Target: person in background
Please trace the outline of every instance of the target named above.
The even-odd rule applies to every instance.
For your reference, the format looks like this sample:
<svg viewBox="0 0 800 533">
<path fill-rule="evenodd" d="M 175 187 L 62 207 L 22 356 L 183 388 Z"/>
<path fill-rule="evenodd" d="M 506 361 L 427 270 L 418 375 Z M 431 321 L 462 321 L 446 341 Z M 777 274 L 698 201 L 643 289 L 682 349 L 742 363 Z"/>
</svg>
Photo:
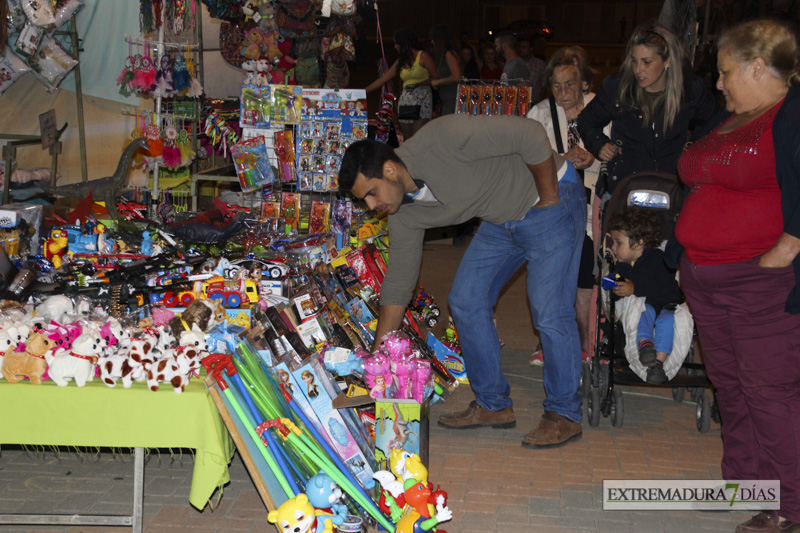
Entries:
<svg viewBox="0 0 800 533">
<path fill-rule="evenodd" d="M 499 80 L 503 73 L 503 64 L 498 59 L 498 54 L 496 49 L 492 46 L 486 46 L 481 51 L 481 57 L 480 78 L 484 80 Z"/>
<path fill-rule="evenodd" d="M 497 51 L 503 58 L 505 62 L 502 75 L 500 79 L 504 81 L 511 80 L 521 80 L 528 81 L 530 77 L 530 71 L 525 61 L 519 57 L 516 51 L 516 38 L 511 32 L 501 32 L 495 39 L 495 47 Z"/>
<path fill-rule="evenodd" d="M 720 75 L 717 85 L 732 116 L 713 131 L 687 148 L 679 160 L 679 174 L 690 190 L 676 224 L 676 238 L 686 248 L 681 261 L 680 282 L 695 319 L 708 376 L 717 392 L 723 440 L 722 474 L 725 479 L 754 480 L 780 480 L 780 510 L 762 512 L 737 527 L 736 533 L 800 532 L 800 452 L 800 297 L 797 282 L 800 277 L 800 144 L 800 71 L 797 40 L 792 31 L 775 21 L 754 20 L 724 31 L 718 42 L 717 67 Z"/>
<path fill-rule="evenodd" d="M 527 65 L 530 71 L 531 97 L 531 102 L 536 103 L 544 96 L 544 91 L 546 80 L 546 62 L 537 57 L 533 53 L 532 41 L 528 37 L 518 38 L 517 45 L 517 52 L 519 56 Z"/>
<path fill-rule="evenodd" d="M 476 49 L 470 43 L 462 43 L 461 45 L 460 60 L 461 58 L 460 67 L 462 72 L 462 76 L 467 79 L 474 80 L 481 78 L 481 71 L 478 62 Z"/>
<path fill-rule="evenodd" d="M 527 117 L 541 123 L 548 135 L 552 148 L 573 163 L 582 179 L 589 202 L 586 231 L 582 251 L 578 279 L 578 287 L 575 307 L 581 342 L 582 358 L 586 361 L 592 354 L 590 332 L 592 292 L 594 284 L 593 270 L 594 247 L 592 239 L 592 204 L 595 197 L 592 193 L 600 170 L 600 163 L 591 153 L 584 149 L 583 143 L 577 129 L 577 117 L 583 109 L 595 96 L 590 90 L 594 75 L 587 53 L 579 46 L 559 48 L 552 56 L 545 69 L 545 80 L 553 96 L 540 102 L 529 111 Z M 530 363 L 535 366 L 543 365 L 543 354 L 540 341 L 530 357 Z"/>
<path fill-rule="evenodd" d="M 702 80 L 691 74 L 682 46 L 672 32 L 658 23 L 648 23 L 638 27 L 629 39 L 625 58 L 619 72 L 606 78 L 594 99 L 587 105 L 578 118 L 578 130 L 587 149 L 597 158 L 608 163 L 607 177 L 598 180 L 597 194 L 601 197 L 606 191 L 612 192 L 619 180 L 634 172 L 645 171 L 658 171 L 673 174 L 677 174 L 677 161 L 686 143 L 688 130 L 692 130 L 691 139 L 699 139 L 724 119 L 724 113 Z M 607 135 L 603 129 L 612 122 L 611 135 Z"/>
<path fill-rule="evenodd" d="M 438 78 L 437 68 L 432 57 L 422 49 L 416 36 L 410 29 L 402 28 L 396 31 L 394 35 L 394 45 L 399 55 L 398 59 L 393 63 L 384 75 L 371 83 L 366 88 L 366 92 L 370 92 L 393 80 L 395 76 L 399 74 L 403 84 L 402 92 L 398 100 L 399 117 L 404 108 L 414 111 L 412 118 L 398 118 L 402 134 L 405 139 L 409 138 L 432 118 L 433 106 L 433 101 L 431 89 L 431 80 Z"/>
<path fill-rule="evenodd" d="M 429 35 L 433 45 L 432 55 L 437 68 L 439 77 L 431 81 L 432 87 L 438 90 L 442 116 L 455 113 L 457 96 L 458 82 L 462 76 L 459 58 L 458 46 L 449 27 L 443 24 L 436 24 L 430 30 Z"/>
</svg>

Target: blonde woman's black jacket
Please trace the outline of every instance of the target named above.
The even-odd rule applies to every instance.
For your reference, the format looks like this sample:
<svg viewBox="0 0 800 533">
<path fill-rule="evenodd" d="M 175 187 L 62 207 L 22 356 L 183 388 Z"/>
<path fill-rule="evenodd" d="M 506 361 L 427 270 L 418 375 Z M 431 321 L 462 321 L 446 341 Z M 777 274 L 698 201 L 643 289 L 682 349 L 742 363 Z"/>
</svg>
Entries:
<svg viewBox="0 0 800 533">
<path fill-rule="evenodd" d="M 672 127 L 664 133 L 664 114 L 662 109 L 651 124 L 643 125 L 641 109 L 624 103 L 617 98 L 620 74 L 616 73 L 605 78 L 597 95 L 584 109 L 578 117 L 578 129 L 585 146 L 594 156 L 599 158 L 599 150 L 608 142 L 621 143 L 622 153 L 608 164 L 607 180 L 598 179 L 597 192 L 601 196 L 605 189 L 611 192 L 620 180 L 633 172 L 646 171 L 656 171 L 677 174 L 677 161 L 688 139 L 687 134 L 691 129 L 691 141 L 700 138 L 717 126 L 727 114 L 701 80 L 690 72 L 685 72 L 684 97 Z M 603 128 L 612 121 L 611 140 L 603 132 Z"/>
</svg>

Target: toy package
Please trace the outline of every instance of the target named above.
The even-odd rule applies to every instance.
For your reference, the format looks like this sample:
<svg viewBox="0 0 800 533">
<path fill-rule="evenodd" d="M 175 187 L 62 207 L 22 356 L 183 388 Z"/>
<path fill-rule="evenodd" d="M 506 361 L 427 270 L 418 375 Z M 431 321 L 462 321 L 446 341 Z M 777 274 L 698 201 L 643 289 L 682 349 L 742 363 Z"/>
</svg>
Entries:
<svg viewBox="0 0 800 533">
<path fill-rule="evenodd" d="M 277 131 L 274 136 L 274 147 L 278 163 L 279 173 L 281 181 L 286 182 L 292 182 L 296 181 L 296 160 L 293 142 L 293 135 L 291 130 Z"/>
<path fill-rule="evenodd" d="M 331 203 L 329 202 L 318 200 L 313 200 L 311 204 L 311 210 L 309 228 L 309 234 L 323 233 L 329 231 L 330 227 L 330 219 Z"/>
<path fill-rule="evenodd" d="M 479 80 L 466 80 L 458 84 L 458 104 L 456 108 L 457 113 L 477 115 L 499 115 L 526 116 L 530 108 L 530 100 L 531 88 L 529 84 L 519 82 L 497 83 L 491 85 Z"/>
<path fill-rule="evenodd" d="M 294 230 L 298 229 L 300 214 L 300 195 L 296 193 L 283 193 L 281 204 L 281 215 L 285 220 L 286 227 Z"/>
<path fill-rule="evenodd" d="M 348 198 L 344 198 L 334 200 L 333 231 L 336 241 L 336 247 L 338 251 L 349 244 L 353 206 L 352 200 Z"/>
<path fill-rule="evenodd" d="M 303 90 L 301 86 L 275 85 L 269 85 L 269 90 L 271 95 L 270 118 L 273 121 L 289 124 L 296 124 L 300 122 Z"/>
<path fill-rule="evenodd" d="M 275 180 L 268 156 L 264 137 L 260 136 L 243 141 L 231 147 L 231 153 L 243 193 L 272 184 Z"/>
<path fill-rule="evenodd" d="M 332 399 L 338 395 L 338 390 L 331 396 L 328 390 L 330 384 L 324 369 L 319 361 L 312 361 L 291 372 L 295 382 L 299 384 L 300 391 L 321 423 L 323 429 L 323 433 L 359 482 L 367 489 L 371 489 L 374 485 L 372 465 L 374 458 L 366 455 L 370 450 L 365 440 L 363 426 L 359 423 L 354 424 L 344 417 L 354 416 L 350 410 L 344 410 L 340 411 L 332 407 Z"/>
<path fill-rule="evenodd" d="M 240 101 L 240 126 L 243 128 L 247 126 L 261 128 L 270 128 L 271 108 L 270 102 L 271 94 L 269 87 L 261 87 L 253 85 L 242 85 Z"/>
</svg>

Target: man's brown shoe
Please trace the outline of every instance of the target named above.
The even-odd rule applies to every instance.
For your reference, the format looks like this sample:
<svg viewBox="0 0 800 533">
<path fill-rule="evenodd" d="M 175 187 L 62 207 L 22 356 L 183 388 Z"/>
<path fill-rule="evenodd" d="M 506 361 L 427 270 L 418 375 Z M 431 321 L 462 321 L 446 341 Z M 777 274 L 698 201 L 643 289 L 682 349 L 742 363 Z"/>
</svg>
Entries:
<svg viewBox="0 0 800 533">
<path fill-rule="evenodd" d="M 513 410 L 511 407 L 498 411 L 488 411 L 480 406 L 473 400 L 465 411 L 457 413 L 440 415 L 438 423 L 441 426 L 454 429 L 464 429 L 481 427 L 504 428 L 514 428 L 516 424 Z"/>
<path fill-rule="evenodd" d="M 776 511 L 763 511 L 748 520 L 740 524 L 736 528 L 736 533 L 777 533 L 779 531 L 779 517 Z"/>
<path fill-rule="evenodd" d="M 548 448 L 559 447 L 571 441 L 580 439 L 582 435 L 582 429 L 580 424 L 553 412 L 545 411 L 539 424 L 536 428 L 524 436 L 522 443 L 523 447 L 538 448 Z"/>
</svg>

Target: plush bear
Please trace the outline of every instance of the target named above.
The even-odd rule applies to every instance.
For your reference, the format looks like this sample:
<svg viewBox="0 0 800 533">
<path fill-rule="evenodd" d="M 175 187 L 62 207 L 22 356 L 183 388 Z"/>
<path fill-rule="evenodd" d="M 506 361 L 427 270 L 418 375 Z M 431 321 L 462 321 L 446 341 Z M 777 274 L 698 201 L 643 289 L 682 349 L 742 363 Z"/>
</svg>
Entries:
<svg viewBox="0 0 800 533">
<path fill-rule="evenodd" d="M 304 493 L 299 495 L 286 501 L 275 510 L 268 513 L 268 521 L 273 524 L 277 524 L 281 531 L 290 531 L 294 533 L 308 533 L 312 532 L 321 533 L 333 533 L 332 521 L 329 519 L 325 521 L 325 530 L 316 529 L 316 516 L 324 512 L 315 509 L 309 502 L 308 498 Z"/>
<path fill-rule="evenodd" d="M 63 349 L 54 354 L 45 354 L 49 366 L 48 373 L 50 379 L 60 386 L 67 386 L 68 382 L 74 379 L 77 386 L 82 387 L 90 380 L 94 372 L 94 366 L 97 362 L 105 341 L 97 333 L 88 328 L 87 331 L 74 340 L 70 349 Z"/>
<path fill-rule="evenodd" d="M 261 56 L 261 46 L 264 40 L 264 35 L 262 31 L 256 27 L 248 31 L 242 44 L 242 48 L 239 53 L 246 58 L 254 60 Z"/>
<path fill-rule="evenodd" d="M 8 351 L 3 359 L 2 368 L 2 374 L 9 383 L 18 383 L 21 377 L 25 376 L 29 378 L 32 384 L 41 384 L 42 378 L 47 369 L 47 365 L 45 359 L 45 355 L 52 347 L 52 342 L 45 335 L 38 333 L 33 333 L 27 340 L 25 344 L 25 350 L 20 352 L 13 350 Z"/>
</svg>

